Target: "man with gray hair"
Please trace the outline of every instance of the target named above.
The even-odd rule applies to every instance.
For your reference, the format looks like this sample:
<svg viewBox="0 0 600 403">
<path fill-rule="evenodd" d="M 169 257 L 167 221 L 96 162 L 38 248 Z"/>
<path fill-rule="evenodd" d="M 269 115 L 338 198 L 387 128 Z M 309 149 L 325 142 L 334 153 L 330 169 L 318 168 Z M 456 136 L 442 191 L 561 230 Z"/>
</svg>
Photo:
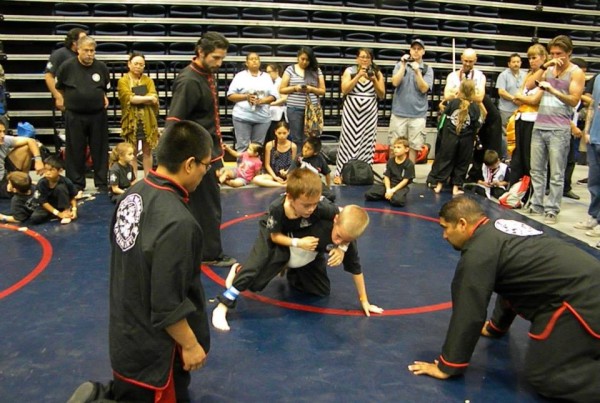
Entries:
<svg viewBox="0 0 600 403">
<path fill-rule="evenodd" d="M 110 87 L 110 78 L 107 66 L 102 62 L 95 59 L 96 42 L 91 36 L 83 36 L 77 42 L 77 56 L 64 62 L 58 70 L 56 87 L 62 96 L 56 98 L 56 108 L 65 112 L 66 142 L 65 159 L 66 175 L 74 184 L 78 191 L 84 191 L 86 184 L 85 172 L 86 148 L 89 145 L 93 162 L 94 178 L 94 183 L 99 192 L 107 192 L 108 150 L 108 128 L 107 115 L 108 99 L 106 93 Z"/>
</svg>

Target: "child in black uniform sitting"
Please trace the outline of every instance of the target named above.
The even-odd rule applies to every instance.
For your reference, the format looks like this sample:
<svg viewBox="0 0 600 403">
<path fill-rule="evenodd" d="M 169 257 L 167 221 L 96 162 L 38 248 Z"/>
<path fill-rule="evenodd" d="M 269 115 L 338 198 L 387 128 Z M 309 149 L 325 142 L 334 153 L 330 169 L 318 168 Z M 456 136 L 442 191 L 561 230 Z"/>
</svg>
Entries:
<svg viewBox="0 0 600 403">
<path fill-rule="evenodd" d="M 334 203 L 336 196 L 330 189 L 331 181 L 330 169 L 324 157 L 320 153 L 322 146 L 321 140 L 317 137 L 308 137 L 302 148 L 301 156 L 299 156 L 295 159 L 290 167 L 288 174 L 298 168 L 308 168 L 320 175 L 323 175 L 325 179 L 325 183 L 322 187 L 322 195 Z"/>
<path fill-rule="evenodd" d="M 135 182 L 135 174 L 132 162 L 135 158 L 134 153 L 134 148 L 132 144 L 125 142 L 121 142 L 111 151 L 110 160 L 110 165 L 108 181 L 111 200 L 114 204 L 118 201 L 123 193 Z"/>
<path fill-rule="evenodd" d="M 12 223 L 21 223 L 27 221 L 30 217 L 35 209 L 36 203 L 32 190 L 32 182 L 29 175 L 20 171 L 15 171 L 8 174 L 7 179 L 7 191 L 14 194 L 11 200 L 11 215 L 0 214 L 0 221 Z"/>
<path fill-rule="evenodd" d="M 33 224 L 39 224 L 49 220 L 50 218 L 55 217 L 59 218 L 62 224 L 67 224 L 77 218 L 77 206 L 75 198 L 77 191 L 72 182 L 67 178 L 61 175 L 64 168 L 63 161 L 56 156 L 49 156 L 44 162 L 44 176 L 38 183 L 37 188 L 34 194 L 39 204 L 31 216 L 30 221 Z"/>
<path fill-rule="evenodd" d="M 406 201 L 406 197 L 409 191 L 409 185 L 415 177 L 415 168 L 413 162 L 408 158 L 409 148 L 409 141 L 405 138 L 397 138 L 393 144 L 393 150 L 394 158 L 391 158 L 386 164 L 386 168 L 383 174 L 383 184 L 378 183 L 373 185 L 370 190 L 365 193 L 365 198 L 368 201 L 383 200 L 388 200 L 392 206 L 403 207 Z"/>
</svg>

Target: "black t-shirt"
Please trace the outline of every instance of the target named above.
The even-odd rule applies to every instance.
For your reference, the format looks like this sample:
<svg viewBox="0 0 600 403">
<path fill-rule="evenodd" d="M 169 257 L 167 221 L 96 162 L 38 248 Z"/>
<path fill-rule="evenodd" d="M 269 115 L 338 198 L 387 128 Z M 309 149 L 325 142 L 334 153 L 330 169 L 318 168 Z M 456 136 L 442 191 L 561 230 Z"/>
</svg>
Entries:
<svg viewBox="0 0 600 403">
<path fill-rule="evenodd" d="M 17 194 L 12 197 L 11 202 L 11 213 L 14 218 L 20 222 L 24 222 L 29 219 L 36 207 L 36 201 L 32 194 L 28 195 L 24 194 Z"/>
<path fill-rule="evenodd" d="M 321 175 L 327 175 L 331 172 L 329 167 L 324 157 L 320 154 L 317 154 L 310 157 L 306 157 L 298 156 L 292 164 L 290 168 L 290 172 L 298 168 L 307 168 Z"/>
<path fill-rule="evenodd" d="M 391 158 L 386 164 L 386 168 L 383 175 L 389 178 L 392 188 L 405 179 L 409 179 L 409 183 L 411 183 L 415 176 L 415 169 L 414 165 L 411 160 L 407 158 L 400 164 L 396 163 L 395 158 Z"/>
<path fill-rule="evenodd" d="M 72 58 L 77 56 L 77 53 L 72 51 L 65 47 L 61 47 L 61 48 L 54 50 L 51 55 L 45 69 L 45 73 L 50 73 L 55 76 L 60 66 L 66 61 Z"/>
<path fill-rule="evenodd" d="M 97 113 L 104 109 L 104 100 L 106 92 L 110 87 L 110 78 L 108 69 L 104 63 L 96 60 L 89 66 L 85 66 L 80 63 L 78 58 L 74 57 L 64 62 L 57 71 L 57 83 L 56 88 L 64 92 L 65 107 L 69 111 L 85 114 Z"/>
<path fill-rule="evenodd" d="M 131 183 L 134 178 L 133 167 L 130 165 L 123 166 L 117 162 L 113 163 L 109 170 L 109 174 L 108 183 L 110 188 L 115 185 L 124 190 L 130 187 Z"/>
</svg>

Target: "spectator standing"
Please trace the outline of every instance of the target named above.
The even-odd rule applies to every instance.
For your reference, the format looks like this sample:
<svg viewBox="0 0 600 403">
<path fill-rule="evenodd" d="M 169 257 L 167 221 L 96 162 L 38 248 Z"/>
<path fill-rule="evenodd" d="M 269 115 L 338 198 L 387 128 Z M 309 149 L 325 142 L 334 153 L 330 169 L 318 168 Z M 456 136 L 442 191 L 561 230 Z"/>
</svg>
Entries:
<svg viewBox="0 0 600 403">
<path fill-rule="evenodd" d="M 432 89 L 434 72 L 432 68 L 422 61 L 425 53 L 425 45 L 421 39 L 414 39 L 411 44 L 409 54 L 405 54 L 395 66 L 393 71 L 392 84 L 395 88 L 392 101 L 392 113 L 390 117 L 389 136 L 389 145 L 393 144 L 395 137 L 403 137 L 408 139 L 410 144 L 409 159 L 415 164 L 417 153 L 421 150 L 425 140 L 426 117 L 429 107 L 427 94 Z"/>
<path fill-rule="evenodd" d="M 543 91 L 537 117 L 533 130 L 531 148 L 531 174 L 533 189 L 530 214 L 544 214 L 544 223 L 551 225 L 556 223 L 560 208 L 563 193 L 565 169 L 571 136 L 571 120 L 574 108 L 579 102 L 584 89 L 585 76 L 582 70 L 570 61 L 573 46 L 569 36 L 559 35 L 550 41 L 548 48 L 551 59 L 543 64 L 540 70 L 530 76 L 526 84 L 527 88 L 532 88 L 537 84 Z M 545 199 L 546 181 L 549 165 L 550 189 L 549 195 Z"/>
<path fill-rule="evenodd" d="M 282 94 L 279 92 L 282 80 L 281 76 L 283 72 L 281 65 L 277 63 L 271 63 L 266 65 L 266 71 L 273 81 L 276 93 L 276 100 L 271 103 L 269 108 L 271 116 L 271 125 L 265 139 L 265 144 L 266 144 L 275 138 L 275 132 L 277 124 L 285 118 L 287 96 Z"/>
<path fill-rule="evenodd" d="M 276 100 L 277 93 L 270 75 L 260 70 L 261 64 L 259 55 L 255 53 L 248 53 L 245 64 L 247 69 L 237 73 L 231 82 L 227 94 L 228 100 L 235 103 L 232 114 L 236 140 L 235 150 L 241 154 L 246 151 L 250 143 L 264 144 L 267 133 L 271 124 L 270 103 Z"/>
<path fill-rule="evenodd" d="M 121 121 L 121 137 L 134 146 L 136 158 L 131 162 L 136 175 L 138 169 L 137 156 L 141 150 L 144 175 L 147 175 L 153 166 L 152 153 L 158 142 L 158 124 L 157 120 L 159 109 L 159 100 L 154 81 L 144 73 L 145 63 L 145 58 L 143 54 L 135 51 L 129 56 L 128 65 L 129 71 L 118 80 L 118 94 L 122 112 Z"/>
<path fill-rule="evenodd" d="M 590 193 L 590 204 L 588 207 L 588 218 L 585 220 L 576 224 L 575 228 L 587 230 L 586 235 L 593 237 L 600 237 L 600 81 L 596 76 L 590 80 L 586 88 L 586 94 L 591 93 L 592 97 L 587 108 L 583 139 L 586 143 L 587 147 L 587 156 L 589 169 L 587 183 L 588 189 Z M 598 242 L 595 247 L 600 249 L 600 242 Z"/>
<path fill-rule="evenodd" d="M 304 130 L 304 126 L 305 112 L 307 101 L 313 104 L 320 103 L 319 98 L 325 95 L 326 90 L 324 77 L 313 51 L 310 47 L 302 46 L 297 53 L 297 63 L 289 66 L 285 69 L 279 91 L 282 94 L 288 95 L 287 102 L 286 112 L 290 127 L 291 140 L 296 144 L 297 149 L 301 149 L 305 139 Z"/>
<path fill-rule="evenodd" d="M 502 135 L 503 133 L 501 159 L 508 159 L 508 155 L 506 133 L 506 129 L 508 121 L 518 107 L 518 101 L 516 101 L 514 96 L 519 93 L 524 83 L 526 72 L 521 69 L 521 58 L 516 52 L 509 56 L 508 68 L 501 72 L 498 77 L 496 83 L 496 87 L 499 95 L 498 106 L 502 121 Z"/>
<path fill-rule="evenodd" d="M 65 161 L 66 175 L 73 183 L 78 191 L 83 191 L 86 186 L 85 170 L 86 147 L 89 146 L 93 163 L 95 187 L 101 192 L 107 193 L 108 149 L 108 133 L 107 108 L 109 103 L 106 93 L 110 86 L 110 78 L 107 66 L 102 62 L 95 59 L 96 47 L 96 41 L 91 36 L 85 36 L 78 40 L 77 48 L 78 56 L 65 61 L 57 71 L 57 82 L 56 87 L 63 96 L 56 98 L 56 107 L 65 111 L 66 139 Z"/>
<path fill-rule="evenodd" d="M 79 40 L 87 34 L 83 28 L 73 28 L 67 32 L 64 42 L 64 46 L 53 51 L 46 65 L 44 77 L 45 82 L 48 89 L 52 95 L 58 105 L 64 105 L 64 101 L 57 102 L 56 101 L 63 98 L 61 92 L 56 89 L 56 74 L 63 62 L 72 58 L 77 57 L 77 44 Z"/>
<path fill-rule="evenodd" d="M 212 139 L 212 157 L 208 173 L 195 191 L 190 192 L 189 208 L 204 232 L 203 255 L 205 263 L 217 266 L 230 266 L 237 261 L 233 258 L 223 254 L 220 229 L 222 213 L 219 182 L 216 174 L 223 166 L 223 151 L 220 125 L 217 87 L 214 74 L 218 71 L 226 56 L 229 43 L 220 33 L 209 31 L 196 43 L 195 56 L 190 64 L 179 73 L 172 86 L 172 98 L 166 124 L 165 131 L 170 130 L 176 122 L 183 120 L 190 120 L 200 124 L 208 131 Z"/>
<path fill-rule="evenodd" d="M 530 175 L 531 138 L 534 124 L 537 117 L 538 106 L 543 92 L 536 85 L 529 90 L 525 85 L 530 76 L 534 75 L 546 61 L 548 56 L 546 48 L 542 45 L 538 43 L 529 47 L 527 52 L 530 68 L 527 74 L 520 93 L 514 94 L 515 102 L 519 104 L 518 110 L 515 116 L 515 147 L 511 157 L 510 168 L 510 185 L 517 182 L 525 175 Z"/>
<path fill-rule="evenodd" d="M 370 49 L 360 48 L 357 52 L 356 65 L 346 68 L 341 78 L 341 89 L 344 97 L 342 113 L 342 123 L 340 140 L 333 182 L 341 185 L 341 172 L 345 163 L 351 160 L 360 160 L 372 164 L 377 132 L 378 108 L 378 100 L 385 96 L 385 86 L 383 74 L 373 60 L 373 53 Z"/>
<path fill-rule="evenodd" d="M 475 85 L 475 93 L 473 101 L 476 102 L 482 102 L 485 95 L 486 78 L 482 71 L 475 68 L 477 60 L 477 55 L 475 50 L 471 48 L 466 48 L 461 55 L 461 61 L 462 65 L 460 69 L 452 72 L 447 76 L 446 83 L 444 90 L 444 96 L 442 104 L 444 104 L 458 96 L 460 84 L 463 80 L 468 79 L 473 80 Z M 444 105 L 440 105 L 442 110 Z"/>
</svg>

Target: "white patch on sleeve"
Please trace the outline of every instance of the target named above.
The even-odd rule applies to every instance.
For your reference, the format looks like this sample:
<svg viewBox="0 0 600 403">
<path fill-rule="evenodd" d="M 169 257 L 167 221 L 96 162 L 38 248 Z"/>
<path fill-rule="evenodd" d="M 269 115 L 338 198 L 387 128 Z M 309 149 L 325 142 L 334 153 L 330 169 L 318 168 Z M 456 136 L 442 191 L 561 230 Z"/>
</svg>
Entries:
<svg viewBox="0 0 600 403">
<path fill-rule="evenodd" d="M 139 234 L 139 222 L 143 208 L 142 197 L 138 194 L 134 193 L 129 195 L 119 203 L 116 214 L 116 218 L 113 230 L 115 235 L 115 240 L 118 246 L 125 252 L 133 247 Z"/>
<path fill-rule="evenodd" d="M 523 236 L 534 236 L 543 234 L 543 232 L 535 229 L 524 223 L 518 221 L 502 219 L 498 219 L 500 220 L 495 221 L 495 228 L 502 232 L 510 235 Z"/>
</svg>

